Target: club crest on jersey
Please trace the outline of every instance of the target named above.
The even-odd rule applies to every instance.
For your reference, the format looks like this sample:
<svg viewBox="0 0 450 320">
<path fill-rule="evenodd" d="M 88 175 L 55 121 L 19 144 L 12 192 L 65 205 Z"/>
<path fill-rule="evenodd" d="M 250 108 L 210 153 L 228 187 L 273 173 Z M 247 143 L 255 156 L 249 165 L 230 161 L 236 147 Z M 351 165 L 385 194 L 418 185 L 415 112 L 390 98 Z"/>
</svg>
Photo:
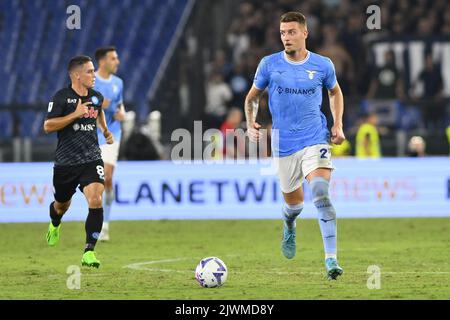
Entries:
<svg viewBox="0 0 450 320">
<path fill-rule="evenodd" d="M 93 105 L 97 105 L 99 102 L 99 100 L 96 96 L 92 96 L 91 99 Z"/>
<path fill-rule="evenodd" d="M 318 71 L 314 71 L 306 70 L 306 71 L 308 74 L 309 79 L 313 80 L 312 79 L 314 78 L 314 74 Z"/>
</svg>

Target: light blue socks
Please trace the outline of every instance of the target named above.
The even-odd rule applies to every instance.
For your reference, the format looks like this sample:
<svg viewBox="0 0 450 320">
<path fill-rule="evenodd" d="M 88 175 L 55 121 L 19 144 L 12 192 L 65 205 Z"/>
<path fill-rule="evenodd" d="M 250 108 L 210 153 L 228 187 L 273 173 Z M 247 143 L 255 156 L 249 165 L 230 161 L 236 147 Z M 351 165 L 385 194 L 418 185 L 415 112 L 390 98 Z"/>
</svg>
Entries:
<svg viewBox="0 0 450 320">
<path fill-rule="evenodd" d="M 104 211 L 104 223 L 108 223 L 109 222 L 111 207 L 112 203 L 114 200 L 114 191 L 105 189 L 104 196 L 104 201 L 103 205 Z"/>
<path fill-rule="evenodd" d="M 318 211 L 318 215 L 319 223 L 322 235 L 325 253 L 326 257 L 336 257 L 337 249 L 336 239 L 337 237 L 336 211 L 332 205 L 329 196 L 329 183 L 326 179 L 319 177 L 315 177 L 310 182 L 310 187 L 312 194 L 313 202 Z"/>
<path fill-rule="evenodd" d="M 285 226 L 290 230 L 295 229 L 296 225 L 296 221 L 295 223 L 297 217 L 301 212 L 303 208 L 303 203 L 302 203 L 295 205 L 291 205 L 284 203 L 282 210 L 282 215 L 284 222 Z"/>
</svg>

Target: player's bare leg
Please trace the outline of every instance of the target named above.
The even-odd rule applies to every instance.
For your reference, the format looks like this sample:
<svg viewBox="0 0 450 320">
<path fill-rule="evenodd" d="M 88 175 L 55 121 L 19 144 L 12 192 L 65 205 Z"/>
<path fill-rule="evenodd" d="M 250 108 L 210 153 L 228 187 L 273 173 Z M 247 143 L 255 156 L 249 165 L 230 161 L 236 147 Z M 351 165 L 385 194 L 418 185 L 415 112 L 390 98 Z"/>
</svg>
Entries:
<svg viewBox="0 0 450 320">
<path fill-rule="evenodd" d="M 47 234 L 46 235 L 46 239 L 49 246 L 54 246 L 58 243 L 60 236 L 61 220 L 63 215 L 67 211 L 71 204 L 71 200 L 64 202 L 59 202 L 55 200 L 55 201 L 51 203 L 49 208 L 51 221 L 49 225 Z"/>
<path fill-rule="evenodd" d="M 102 229 L 99 239 L 101 241 L 109 241 L 110 237 L 109 236 L 109 221 L 111 206 L 114 200 L 114 196 L 113 183 L 112 179 L 114 171 L 115 166 L 108 163 L 104 163 L 105 175 L 105 190 L 103 199 L 104 205 L 103 203 L 104 211 L 104 218 L 103 222 Z"/>
<path fill-rule="evenodd" d="M 82 259 L 82 265 L 98 268 L 100 265 L 100 261 L 96 259 L 94 251 L 95 246 L 99 237 L 101 231 L 103 219 L 102 194 L 104 190 L 103 184 L 96 182 L 88 185 L 83 188 L 83 192 L 85 196 L 89 206 L 89 213 L 85 223 L 86 237 L 86 241 L 85 252 Z"/>
<path fill-rule="evenodd" d="M 301 186 L 296 190 L 289 193 L 283 193 L 285 203 L 283 204 L 282 215 L 284 221 L 282 246 L 282 252 L 285 257 L 289 259 L 294 258 L 296 251 L 296 223 L 295 221 L 297 217 L 301 212 L 303 208 L 304 194 Z"/>
<path fill-rule="evenodd" d="M 331 203 L 329 195 L 329 183 L 331 176 L 331 169 L 325 168 L 318 168 L 311 172 L 306 178 L 309 183 L 314 204 L 318 211 L 319 223 L 322 235 L 325 254 L 325 263 L 328 279 L 335 279 L 343 273 L 342 268 L 338 265 L 337 258 L 337 233 L 336 212 Z"/>
</svg>

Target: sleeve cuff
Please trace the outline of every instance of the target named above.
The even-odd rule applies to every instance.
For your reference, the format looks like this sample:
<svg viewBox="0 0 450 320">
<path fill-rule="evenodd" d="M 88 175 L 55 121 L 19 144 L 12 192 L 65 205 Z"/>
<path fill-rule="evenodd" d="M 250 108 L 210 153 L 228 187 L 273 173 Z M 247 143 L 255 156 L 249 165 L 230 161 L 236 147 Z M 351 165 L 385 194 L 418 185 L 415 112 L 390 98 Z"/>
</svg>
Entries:
<svg viewBox="0 0 450 320">
<path fill-rule="evenodd" d="M 265 90 L 265 86 L 264 88 L 261 88 L 255 83 L 252 84 L 256 87 L 255 88 L 261 91 L 264 91 Z"/>
<path fill-rule="evenodd" d="M 336 79 L 333 84 L 333 85 L 329 87 L 327 85 L 327 89 L 329 90 L 333 89 L 336 85 L 337 83 L 337 79 Z"/>
</svg>

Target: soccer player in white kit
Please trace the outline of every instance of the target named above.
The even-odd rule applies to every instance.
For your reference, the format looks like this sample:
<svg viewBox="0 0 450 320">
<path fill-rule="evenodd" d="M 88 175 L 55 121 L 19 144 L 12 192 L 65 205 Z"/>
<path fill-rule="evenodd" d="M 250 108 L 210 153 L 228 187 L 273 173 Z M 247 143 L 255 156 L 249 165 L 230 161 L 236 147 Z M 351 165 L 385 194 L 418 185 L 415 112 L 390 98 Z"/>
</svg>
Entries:
<svg viewBox="0 0 450 320">
<path fill-rule="evenodd" d="M 114 170 L 117 164 L 121 135 L 121 122 L 125 117 L 125 111 L 123 103 L 123 81 L 115 75 L 120 63 L 115 47 L 110 46 L 97 49 L 95 55 L 96 60 L 98 64 L 98 69 L 96 73 L 95 89 L 103 94 L 105 99 L 102 106 L 108 126 L 114 137 L 114 143 L 110 145 L 107 144 L 100 132 L 98 132 L 98 138 L 104 164 L 105 176 L 104 216 L 104 220 L 99 239 L 101 241 L 107 241 L 110 239 L 109 230 L 109 224 L 111 207 L 114 200 L 113 177 Z"/>
<path fill-rule="evenodd" d="M 335 279 L 343 273 L 343 269 L 339 266 L 337 259 L 337 242 L 336 213 L 329 198 L 329 183 L 333 169 L 329 142 L 340 144 L 345 140 L 342 122 L 344 106 L 342 92 L 337 81 L 333 64 L 330 59 L 312 52 L 306 49 L 306 39 L 308 35 L 307 25 L 305 16 L 299 12 L 287 12 L 280 19 L 280 34 L 285 50 L 265 57 L 261 60 L 256 72 L 253 85 L 246 98 L 245 106 L 248 134 L 251 141 L 258 141 L 260 137 L 259 130 L 261 126 L 255 121 L 256 113 L 261 95 L 267 87 L 269 98 L 269 107 L 272 117 L 272 152 L 278 168 L 278 175 L 285 202 L 282 209 L 283 229 L 282 252 L 287 259 L 295 257 L 296 247 L 296 219 L 303 209 L 304 196 L 302 188 L 303 178 L 308 181 L 312 194 L 314 204 L 318 211 L 318 217 L 324 245 L 326 271 L 328 279 Z M 334 122 L 330 133 L 327 127 L 327 121 L 320 109 L 322 102 L 322 90 L 324 86 L 328 90 L 331 110 Z"/>
</svg>

